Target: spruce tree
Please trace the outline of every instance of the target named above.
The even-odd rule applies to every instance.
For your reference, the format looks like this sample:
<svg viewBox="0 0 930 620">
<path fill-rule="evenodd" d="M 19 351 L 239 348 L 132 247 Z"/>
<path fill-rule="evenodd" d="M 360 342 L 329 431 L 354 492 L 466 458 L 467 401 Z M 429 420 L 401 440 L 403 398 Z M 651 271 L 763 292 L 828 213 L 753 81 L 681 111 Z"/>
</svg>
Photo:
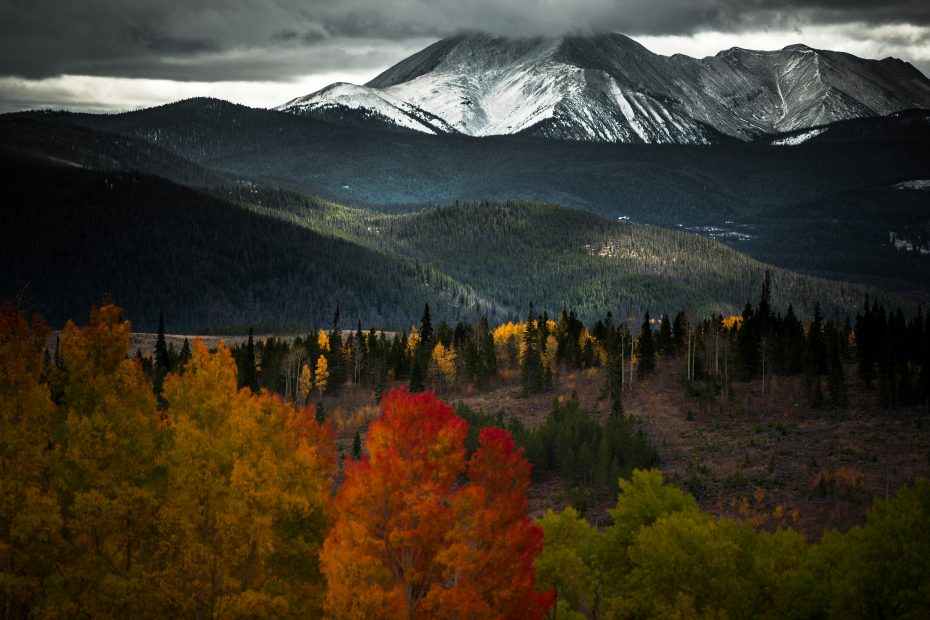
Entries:
<svg viewBox="0 0 930 620">
<path fill-rule="evenodd" d="M 647 312 L 642 323 L 639 338 L 638 346 L 639 362 L 637 368 L 637 376 L 641 379 L 655 372 L 656 358 L 649 313 Z"/>
<path fill-rule="evenodd" d="M 327 360 L 329 375 L 329 379 L 327 389 L 328 393 L 337 394 L 345 383 L 347 375 L 343 353 L 342 332 L 339 325 L 340 317 L 339 307 L 337 306 L 333 323 L 333 328 L 329 335 L 329 342 L 330 350 L 326 356 Z"/>
<path fill-rule="evenodd" d="M 352 452 L 351 452 L 353 460 L 359 460 L 361 457 L 362 446 L 360 434 L 358 430 L 356 430 L 353 440 L 352 448 Z"/>
<path fill-rule="evenodd" d="M 686 343 L 688 335 L 688 321 L 683 311 L 679 311 L 675 317 L 672 326 L 672 346 L 677 355 L 686 349 Z"/>
<path fill-rule="evenodd" d="M 420 328 L 421 347 L 432 341 L 433 337 L 433 332 L 429 308 L 429 304 L 426 302 L 421 320 L 421 330 Z"/>
<path fill-rule="evenodd" d="M 826 347 L 823 330 L 823 319 L 819 303 L 815 305 L 814 312 L 814 316 L 809 328 L 808 339 L 808 348 L 814 373 L 818 375 L 825 374 L 827 369 L 826 364 L 827 356 Z"/>
<path fill-rule="evenodd" d="M 241 366 L 239 370 L 240 382 L 240 388 L 248 387 L 254 392 L 258 392 L 258 380 L 256 366 L 256 358 L 253 332 L 253 328 L 250 327 L 246 346 L 242 355 Z"/>
<path fill-rule="evenodd" d="M 544 386 L 544 372 L 539 350 L 537 324 L 533 316 L 533 307 L 531 302 L 525 328 L 520 362 L 521 374 L 521 383 L 524 394 L 531 394 L 541 391 Z"/>
<path fill-rule="evenodd" d="M 170 362 L 168 349 L 166 343 L 164 319 L 163 311 L 159 313 L 159 323 L 155 349 L 153 356 L 153 388 L 154 392 L 157 396 L 161 396 L 164 378 L 168 374 Z"/>
<path fill-rule="evenodd" d="M 676 354 L 675 350 L 671 325 L 668 315 L 663 313 L 661 317 L 660 326 L 657 339 L 657 348 L 659 353 L 665 356 L 671 356 Z"/>
<path fill-rule="evenodd" d="M 423 367 L 421 361 L 421 356 L 415 356 L 412 362 L 411 367 L 409 386 L 409 391 L 413 393 L 425 391 Z"/>
<path fill-rule="evenodd" d="M 747 381 L 753 379 L 759 371 L 759 348 L 760 344 L 754 312 L 750 303 L 746 303 L 742 315 L 743 319 L 738 329 L 736 341 L 738 364 L 738 374 L 741 379 Z"/>
<path fill-rule="evenodd" d="M 182 347 L 181 351 L 179 355 L 179 370 L 183 370 L 184 366 L 190 361 L 192 354 L 190 343 L 188 338 L 185 338 Z"/>
<path fill-rule="evenodd" d="M 497 358 L 495 345 L 492 332 L 489 326 L 487 317 L 483 315 L 479 322 L 479 335 L 480 357 L 478 382 L 480 387 L 486 387 L 488 383 L 497 377 Z"/>
</svg>

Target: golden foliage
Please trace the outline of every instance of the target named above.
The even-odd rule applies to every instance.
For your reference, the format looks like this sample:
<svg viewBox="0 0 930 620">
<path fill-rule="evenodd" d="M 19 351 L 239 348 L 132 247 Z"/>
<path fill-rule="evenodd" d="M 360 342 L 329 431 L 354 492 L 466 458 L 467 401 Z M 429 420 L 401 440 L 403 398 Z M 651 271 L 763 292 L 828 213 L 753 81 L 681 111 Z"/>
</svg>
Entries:
<svg viewBox="0 0 930 620">
<path fill-rule="evenodd" d="M 329 378 L 328 363 L 324 355 L 320 355 L 317 360 L 314 375 L 314 384 L 318 392 L 321 394 L 325 393 L 327 387 Z"/>
</svg>

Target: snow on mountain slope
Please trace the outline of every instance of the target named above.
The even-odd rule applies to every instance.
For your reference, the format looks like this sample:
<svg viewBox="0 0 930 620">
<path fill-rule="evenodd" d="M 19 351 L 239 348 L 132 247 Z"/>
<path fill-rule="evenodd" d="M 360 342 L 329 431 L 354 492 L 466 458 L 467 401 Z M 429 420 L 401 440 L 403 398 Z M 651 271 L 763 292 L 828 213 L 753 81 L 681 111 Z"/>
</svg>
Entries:
<svg viewBox="0 0 930 620">
<path fill-rule="evenodd" d="M 290 112 L 321 116 L 328 113 L 352 110 L 361 112 L 367 116 L 407 129 L 433 134 L 438 133 L 448 133 L 452 130 L 447 123 L 402 100 L 372 88 L 345 83 L 335 83 L 311 95 L 295 99 L 277 108 Z"/>
<path fill-rule="evenodd" d="M 328 114 L 349 112 L 415 131 L 481 136 L 522 133 L 554 138 L 598 141 L 699 144 L 804 129 L 844 119 L 884 115 L 909 108 L 930 108 L 930 81 L 912 66 L 897 59 L 864 60 L 851 55 L 795 45 L 771 53 L 734 48 L 704 59 L 657 55 L 622 34 L 583 37 L 509 39 L 478 35 L 461 35 L 440 41 L 383 72 L 364 86 L 337 84 L 277 108 L 285 111 L 323 117 Z"/>
</svg>

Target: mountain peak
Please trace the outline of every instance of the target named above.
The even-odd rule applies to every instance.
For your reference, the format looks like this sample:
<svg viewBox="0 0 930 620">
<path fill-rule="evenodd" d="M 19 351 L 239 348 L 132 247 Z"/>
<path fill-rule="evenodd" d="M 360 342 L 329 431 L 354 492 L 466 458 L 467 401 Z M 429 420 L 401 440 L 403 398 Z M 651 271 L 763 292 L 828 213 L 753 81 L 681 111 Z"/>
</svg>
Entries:
<svg viewBox="0 0 930 620">
<path fill-rule="evenodd" d="M 473 135 L 528 134 L 552 138 L 617 142 L 706 143 L 802 129 L 845 119 L 887 114 L 910 108 L 930 108 L 930 80 L 901 64 L 861 59 L 851 55 L 817 50 L 802 44 L 792 44 L 778 51 L 759 51 L 734 48 L 704 59 L 654 54 L 633 39 L 617 33 L 582 36 L 510 38 L 465 32 L 435 43 L 384 71 L 364 86 L 341 85 L 292 101 L 279 109 L 327 118 L 372 117 L 416 131 Z"/>
</svg>

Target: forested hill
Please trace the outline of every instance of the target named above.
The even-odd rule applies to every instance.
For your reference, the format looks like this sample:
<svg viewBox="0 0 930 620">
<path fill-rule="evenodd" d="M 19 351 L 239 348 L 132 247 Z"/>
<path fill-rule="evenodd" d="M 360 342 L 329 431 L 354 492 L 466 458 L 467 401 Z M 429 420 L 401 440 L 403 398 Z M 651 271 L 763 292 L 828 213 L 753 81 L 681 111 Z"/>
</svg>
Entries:
<svg viewBox="0 0 930 620">
<path fill-rule="evenodd" d="M 42 313 L 53 326 L 60 326 L 69 318 L 83 319 L 92 304 L 99 304 L 104 294 L 127 308 L 128 316 L 139 329 L 154 329 L 160 309 L 171 318 L 174 329 L 190 331 L 209 326 L 256 323 L 329 325 L 338 304 L 343 316 L 372 325 L 393 325 L 417 315 L 427 301 L 444 315 L 458 316 L 450 300 L 468 304 L 467 291 L 426 267 L 341 239 L 262 215 L 163 179 L 133 172 L 91 170 L 0 152 L 3 188 L 0 233 L 0 299 L 9 300 L 21 297 L 28 310 Z"/>
<path fill-rule="evenodd" d="M 4 179 L 2 297 L 22 296 L 29 308 L 43 313 L 54 326 L 83 314 L 106 294 L 125 306 L 140 329 L 152 329 L 159 310 L 165 310 L 178 330 L 256 323 L 302 326 L 328 325 L 338 305 L 347 321 L 404 328 L 428 301 L 438 317 L 468 319 L 481 312 L 496 321 L 521 316 L 532 299 L 539 309 L 577 308 L 582 317 L 593 318 L 607 312 L 673 311 L 684 308 L 702 312 L 738 310 L 755 292 L 767 266 L 705 238 L 648 227 L 611 222 L 581 211 L 533 203 L 459 205 L 400 216 L 383 216 L 284 195 L 280 204 L 270 199 L 281 192 L 229 191 L 237 204 L 140 173 L 90 170 L 17 155 L 3 156 Z M 858 306 L 865 289 L 775 270 L 776 301 L 792 301 L 802 312 L 818 299 L 831 312 L 845 313 Z"/>
<path fill-rule="evenodd" d="M 583 211 L 539 203 L 521 202 L 496 203 L 486 201 L 425 210 L 415 214 L 391 216 L 370 215 L 353 228 L 362 241 L 436 267 L 456 280 L 468 283 L 485 298 L 497 300 L 503 308 L 522 310 L 531 299 L 539 309 L 575 308 L 583 318 L 594 320 L 608 310 L 624 314 L 641 314 L 644 310 L 673 313 L 683 308 L 702 315 L 714 312 L 737 313 L 761 285 L 765 270 L 771 270 L 775 285 L 775 303 L 786 309 L 789 303 L 807 317 L 817 301 L 839 316 L 853 315 L 861 304 L 865 288 L 802 275 L 771 267 L 710 239 L 661 228 L 611 221 Z"/>
</svg>

